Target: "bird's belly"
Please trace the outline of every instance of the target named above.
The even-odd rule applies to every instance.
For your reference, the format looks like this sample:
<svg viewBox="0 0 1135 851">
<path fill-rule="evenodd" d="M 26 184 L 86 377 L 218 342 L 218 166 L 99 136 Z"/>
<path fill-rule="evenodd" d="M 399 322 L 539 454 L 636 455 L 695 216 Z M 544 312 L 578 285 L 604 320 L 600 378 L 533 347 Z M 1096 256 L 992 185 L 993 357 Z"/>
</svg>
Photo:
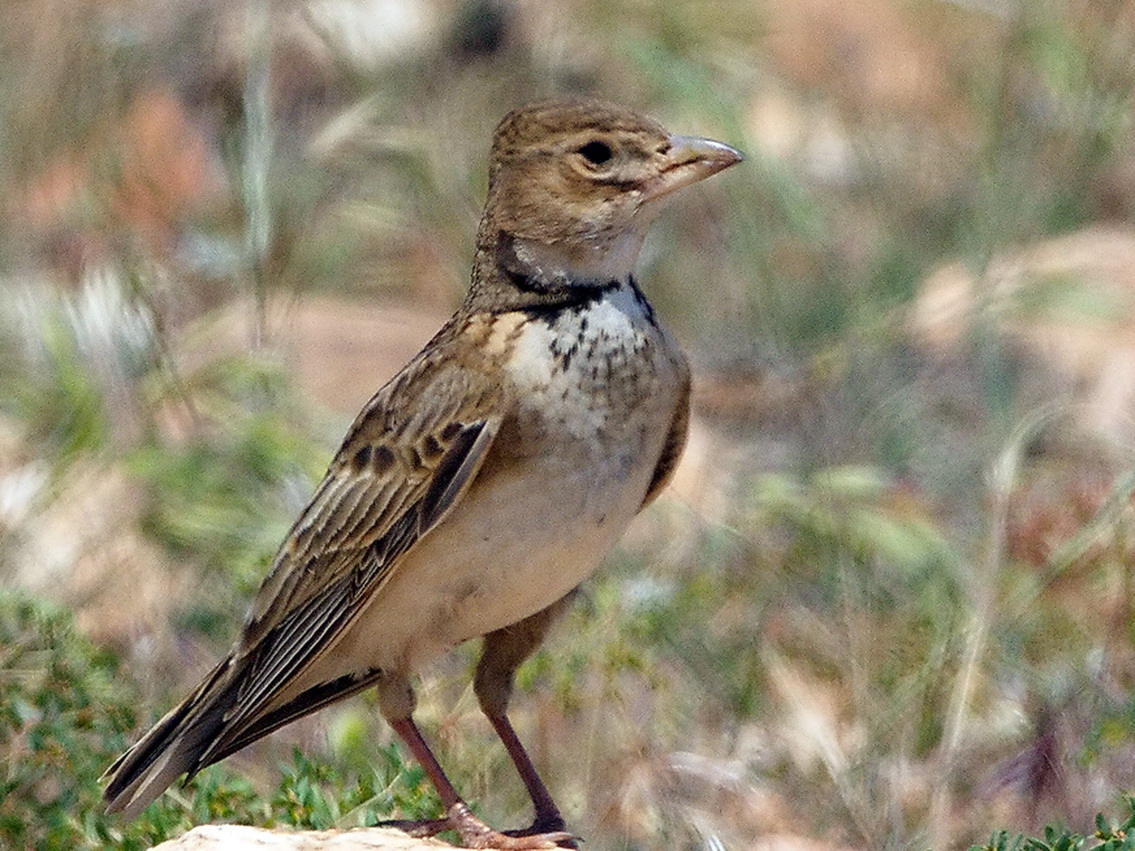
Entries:
<svg viewBox="0 0 1135 851">
<path fill-rule="evenodd" d="M 413 548 L 341 640 L 333 655 L 339 671 L 375 668 L 409 673 L 456 645 L 518 621 L 558 601 L 595 571 L 639 508 L 649 479 L 649 471 L 640 472 L 632 481 L 614 481 L 602 486 L 564 458 L 552 456 L 534 460 L 527 471 L 514 466 L 508 473 L 499 472 L 467 495 L 451 515 Z"/>
</svg>

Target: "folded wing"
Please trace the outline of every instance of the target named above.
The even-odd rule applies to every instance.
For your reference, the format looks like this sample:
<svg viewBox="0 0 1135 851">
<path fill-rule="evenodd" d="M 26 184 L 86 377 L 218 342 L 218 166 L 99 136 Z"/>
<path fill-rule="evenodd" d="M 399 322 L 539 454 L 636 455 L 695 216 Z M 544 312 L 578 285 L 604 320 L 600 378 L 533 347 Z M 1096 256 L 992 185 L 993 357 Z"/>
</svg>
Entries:
<svg viewBox="0 0 1135 851">
<path fill-rule="evenodd" d="M 106 771 L 108 810 L 136 815 L 182 773 L 192 774 L 284 724 L 374 683 L 379 671 L 350 672 L 333 682 L 319 683 L 282 703 L 281 694 L 343 631 L 397 570 L 403 554 L 445 519 L 474 480 L 499 428 L 503 403 L 500 388 L 446 360 L 443 345 L 428 349 L 376 394 L 357 419 L 308 506 L 294 524 L 256 598 L 235 649 L 199 686 Z"/>
</svg>

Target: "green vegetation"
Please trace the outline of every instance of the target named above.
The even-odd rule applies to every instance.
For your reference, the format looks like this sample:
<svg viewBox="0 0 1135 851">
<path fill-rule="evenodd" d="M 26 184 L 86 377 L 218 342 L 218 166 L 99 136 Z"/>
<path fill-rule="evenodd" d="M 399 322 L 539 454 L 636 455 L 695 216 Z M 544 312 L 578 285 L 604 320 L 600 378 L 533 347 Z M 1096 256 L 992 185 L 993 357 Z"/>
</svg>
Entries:
<svg viewBox="0 0 1135 851">
<path fill-rule="evenodd" d="M 202 822 L 227 821 L 312 829 L 369 825 L 395 811 L 423 818 L 437 805 L 420 791 L 420 770 L 405 765 L 393 747 L 378 748 L 361 772 L 335 768 L 295 752 L 290 762 L 279 765 L 280 778 L 274 791 L 258 790 L 234 771 L 215 765 L 149 807 L 140 818 L 126 825 L 102 812 L 100 774 L 128 743 L 138 724 L 138 689 L 120 662 L 76 633 L 66 613 L 46 603 L 9 592 L 0 592 L 0 646 L 4 647 L 0 691 L 0 845 L 6 848 L 53 849 L 145 848 Z"/>
<path fill-rule="evenodd" d="M 1128 798 L 1126 803 L 1129 813 L 1124 820 L 1113 824 L 1102 814 L 1097 815 L 1094 832 L 1087 836 L 1072 832 L 1063 827 L 1047 826 L 1044 831 L 1044 839 L 1025 837 L 1019 834 L 1011 836 L 1005 831 L 996 832 L 987 844 L 971 846 L 970 851 L 1078 851 L 1090 849 L 1094 851 L 1127 851 L 1135 847 L 1135 799 Z"/>
</svg>

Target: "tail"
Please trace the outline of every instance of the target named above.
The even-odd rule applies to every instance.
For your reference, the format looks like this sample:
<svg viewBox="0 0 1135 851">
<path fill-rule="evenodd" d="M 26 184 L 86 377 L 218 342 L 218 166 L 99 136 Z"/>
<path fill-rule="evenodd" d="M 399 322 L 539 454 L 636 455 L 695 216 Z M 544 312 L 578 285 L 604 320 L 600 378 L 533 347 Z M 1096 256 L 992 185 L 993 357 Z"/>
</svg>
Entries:
<svg viewBox="0 0 1135 851">
<path fill-rule="evenodd" d="M 203 681 L 194 692 L 168 713 L 132 747 L 114 762 L 103 775 L 109 781 L 104 791 L 108 812 L 121 812 L 127 820 L 134 818 L 183 773 L 193 774 L 203 766 L 201 759 L 221 730 L 225 716 L 235 700 L 236 692 L 226 674 L 233 660 L 225 659 Z"/>
<path fill-rule="evenodd" d="M 121 812 L 126 819 L 133 819 L 184 772 L 189 776 L 294 720 L 375 684 L 382 676 L 380 669 L 371 669 L 312 686 L 288 702 L 269 711 L 253 709 L 238 720 L 230 716 L 241 690 L 242 677 L 247 671 L 246 666 L 230 657 L 215 668 L 192 694 L 165 716 L 131 748 L 107 769 L 103 777 L 109 781 L 104 791 L 109 813 Z"/>
</svg>

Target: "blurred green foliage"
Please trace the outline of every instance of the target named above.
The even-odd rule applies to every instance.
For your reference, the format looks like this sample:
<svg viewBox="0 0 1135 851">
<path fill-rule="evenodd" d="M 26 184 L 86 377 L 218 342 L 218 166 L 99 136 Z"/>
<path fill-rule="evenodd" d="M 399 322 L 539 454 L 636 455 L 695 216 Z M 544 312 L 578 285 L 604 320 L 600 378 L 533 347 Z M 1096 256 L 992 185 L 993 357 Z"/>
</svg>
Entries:
<svg viewBox="0 0 1135 851">
<path fill-rule="evenodd" d="M 420 769 L 407 767 L 392 746 L 373 751 L 364 771 L 349 772 L 295 752 L 290 763 L 281 765 L 279 784 L 267 795 L 257 792 L 247 780 L 222 767 L 213 766 L 146 809 L 139 818 L 128 824 L 102 813 L 100 774 L 126 746 L 138 723 L 138 690 L 127 669 L 113 656 L 77 634 L 66 612 L 39 600 L 6 591 L 0 593 L 0 765 L 0 846 L 13 849 L 143 849 L 202 822 L 227 821 L 317 829 L 370 825 L 394 812 L 422 818 L 436 811 L 436 801 L 422 791 Z"/>
<path fill-rule="evenodd" d="M 328 459 L 328 451 L 315 444 L 297 409 L 288 407 L 291 388 L 279 366 L 249 358 L 233 358 L 216 365 L 208 379 L 208 390 L 197 393 L 197 403 L 206 405 L 211 420 L 219 426 L 178 443 L 156 440 L 141 445 L 127 457 L 127 469 L 147 486 L 149 496 L 140 519 L 144 530 L 176 557 L 196 560 L 245 599 L 256 589 L 289 525 Z"/>
<path fill-rule="evenodd" d="M 111 653 L 97 649 L 74 632 L 65 614 L 52 606 L 5 591 L 0 597 L 0 645 L 4 663 L 0 677 L 0 744 L 4 776 L 0 786 L 0 841 L 8 848 L 36 848 L 98 847 L 110 840 L 108 822 L 96 815 L 101 792 L 96 781 L 108 758 L 123 745 L 134 724 L 133 695 L 118 678 L 119 668 Z"/>
</svg>

